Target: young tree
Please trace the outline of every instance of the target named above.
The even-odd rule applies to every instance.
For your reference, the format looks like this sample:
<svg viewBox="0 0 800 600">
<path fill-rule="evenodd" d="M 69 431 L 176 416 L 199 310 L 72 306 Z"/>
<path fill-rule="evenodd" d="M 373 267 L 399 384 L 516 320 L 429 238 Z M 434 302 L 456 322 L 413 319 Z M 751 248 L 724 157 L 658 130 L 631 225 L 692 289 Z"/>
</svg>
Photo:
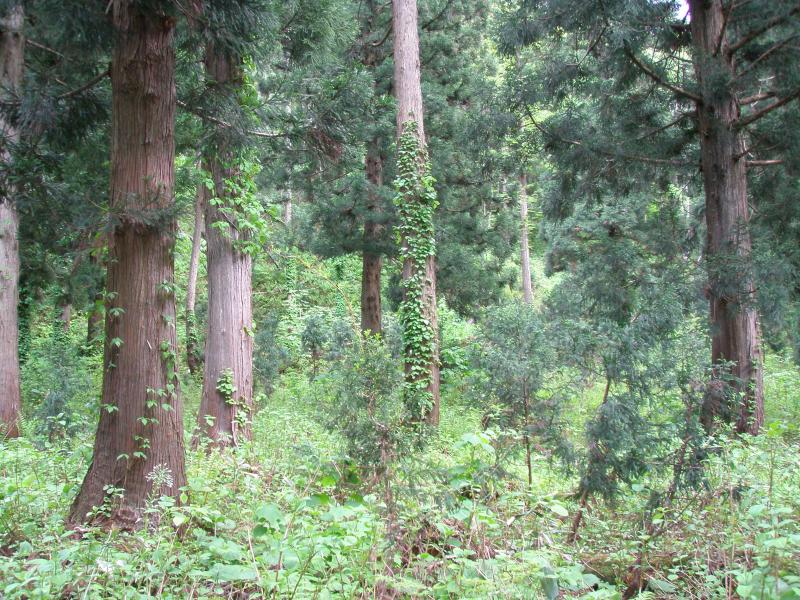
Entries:
<svg viewBox="0 0 800 600">
<path fill-rule="evenodd" d="M 115 492 L 121 494 L 108 516 L 111 521 L 132 527 L 137 526 L 142 507 L 150 494 L 177 496 L 185 482 L 182 408 L 178 389 L 175 318 L 174 267 L 175 220 L 173 190 L 174 181 L 175 63 L 173 39 L 175 24 L 171 2 L 141 3 L 130 0 L 113 0 L 112 18 L 116 36 L 112 59 L 112 111 L 111 222 L 107 284 L 106 332 L 102 402 L 92 461 L 70 513 L 71 522 L 84 521 Z M 152 476 L 159 470 L 165 477 Z M 152 489 L 157 480 L 161 489 Z"/>
<path fill-rule="evenodd" d="M 440 408 L 439 346 L 436 306 L 436 275 L 433 215 L 437 203 L 427 155 L 420 75 L 419 44 L 416 0 L 396 0 L 393 4 L 394 59 L 394 79 L 397 108 L 398 167 L 396 184 L 398 192 L 395 202 L 400 216 L 400 230 L 403 261 L 403 301 L 400 308 L 404 332 L 406 372 L 412 404 L 412 418 L 424 417 L 429 424 L 438 425 Z"/>
<path fill-rule="evenodd" d="M 19 132 L 15 124 L 6 116 L 0 116 L 0 161 L 4 162 L 5 171 L 0 190 L 0 438 L 19 436 L 20 393 L 18 342 L 18 285 L 20 273 L 20 262 L 18 242 L 19 218 L 15 202 L 15 188 L 12 180 L 8 175 L 13 146 L 19 141 Z M 23 72 L 25 39 L 23 33 L 24 12 L 21 3 L 8 8 L 0 23 L 0 93 L 5 99 L 13 98 L 20 86 Z"/>
<path fill-rule="evenodd" d="M 533 301 L 533 295 L 531 274 L 529 244 L 528 225 L 528 196 L 527 191 L 528 181 L 526 172 L 519 175 L 519 183 L 520 189 L 519 193 L 520 207 L 520 257 L 523 297 L 525 304 L 531 304 Z"/>
<path fill-rule="evenodd" d="M 755 271 L 749 200 L 764 202 L 748 195 L 748 172 L 793 160 L 789 144 L 778 132 L 788 106 L 800 97 L 800 75 L 797 46 L 791 43 L 800 19 L 798 2 L 731 2 L 700 0 L 689 2 L 689 24 L 678 15 L 679 3 L 650 0 L 586 2 L 554 0 L 534 5 L 522 2 L 507 14 L 500 29 L 501 46 L 509 54 L 538 40 L 552 40 L 550 58 L 539 72 L 539 81 L 521 90 L 519 100 L 524 106 L 546 98 L 565 110 L 546 124 L 530 119 L 541 130 L 564 164 L 572 164 L 570 189 L 575 190 L 575 172 L 592 173 L 595 187 L 611 184 L 623 193 L 658 178 L 670 177 L 691 184 L 700 164 L 707 236 L 704 257 L 708 277 L 709 329 L 718 393 L 709 393 L 702 418 L 709 429 L 717 416 L 733 420 L 739 432 L 757 433 L 763 423 L 763 386 Z M 722 397 L 737 397 L 737 408 L 726 416 Z M 616 86 L 608 88 L 609 73 L 614 75 Z M 565 35 L 575 43 L 562 43 Z"/>
</svg>

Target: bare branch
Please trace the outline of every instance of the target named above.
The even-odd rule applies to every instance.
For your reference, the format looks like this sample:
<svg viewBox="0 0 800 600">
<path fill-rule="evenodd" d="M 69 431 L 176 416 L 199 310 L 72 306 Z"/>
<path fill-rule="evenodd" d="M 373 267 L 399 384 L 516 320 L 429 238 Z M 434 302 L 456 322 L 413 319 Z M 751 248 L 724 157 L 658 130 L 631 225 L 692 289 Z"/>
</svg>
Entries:
<svg viewBox="0 0 800 600">
<path fill-rule="evenodd" d="M 560 136 L 548 130 L 538 123 L 530 111 L 529 107 L 526 105 L 525 110 L 532 124 L 541 132 L 545 135 L 550 138 L 566 144 L 582 147 L 594 153 L 616 159 L 620 159 L 631 160 L 651 164 L 677 166 L 691 166 L 693 163 L 686 161 L 667 159 L 663 159 L 606 150 L 592 147 L 587 145 L 580 141 L 567 139 Z"/>
<path fill-rule="evenodd" d="M 232 124 L 202 112 L 188 105 L 184 102 L 180 100 L 176 100 L 177 105 L 204 120 L 226 128 L 235 128 Z M 271 139 L 289 137 L 285 134 L 281 134 L 255 130 L 246 129 L 244 133 L 258 137 Z"/>
<path fill-rule="evenodd" d="M 761 26 L 747 33 L 736 43 L 729 47 L 727 51 L 729 55 L 733 55 L 737 51 L 761 35 L 788 19 L 795 14 L 800 12 L 800 2 L 794 7 L 788 13 L 774 17 Z"/>
<path fill-rule="evenodd" d="M 110 75 L 110 68 L 107 69 L 78 88 L 72 90 L 55 97 L 58 99 L 66 99 L 80 94 L 90 89 Z"/>
<path fill-rule="evenodd" d="M 632 51 L 626 47 L 625 52 L 635 65 L 658 84 L 681 96 L 692 100 L 700 104 L 703 102 L 702 97 L 696 94 L 666 81 L 634 55 Z"/>
<path fill-rule="evenodd" d="M 774 159 L 770 160 L 750 160 L 746 161 L 746 166 L 749 167 L 762 166 L 766 166 L 779 165 L 784 163 L 784 159 Z"/>
<path fill-rule="evenodd" d="M 735 76 L 738 80 L 754 69 L 756 65 L 773 53 L 786 45 L 799 36 L 797 34 L 793 34 L 784 40 L 776 43 L 769 48 L 754 60 L 742 71 Z"/>
<path fill-rule="evenodd" d="M 769 91 L 765 92 L 761 92 L 744 98 L 738 101 L 740 105 L 748 105 L 768 98 L 775 97 L 776 93 L 773 91 Z"/>
<path fill-rule="evenodd" d="M 800 97 L 800 88 L 787 96 L 770 104 L 740 120 L 737 125 L 737 128 L 741 129 L 749 125 L 765 116 L 774 110 L 783 106 Z"/>
<path fill-rule="evenodd" d="M 444 6 L 435 16 L 430 19 L 419 28 L 422 30 L 427 30 L 430 26 L 443 17 L 446 12 L 453 4 L 453 0 L 447 0 Z"/>
</svg>

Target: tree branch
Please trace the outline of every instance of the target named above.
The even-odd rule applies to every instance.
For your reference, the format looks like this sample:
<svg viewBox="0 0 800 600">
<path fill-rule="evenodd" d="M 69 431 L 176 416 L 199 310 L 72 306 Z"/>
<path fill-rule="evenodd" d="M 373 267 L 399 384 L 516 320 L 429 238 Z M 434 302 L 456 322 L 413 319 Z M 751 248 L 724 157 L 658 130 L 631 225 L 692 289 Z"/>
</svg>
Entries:
<svg viewBox="0 0 800 600">
<path fill-rule="evenodd" d="M 796 33 L 783 40 L 774 44 L 754 60 L 742 71 L 736 75 L 736 79 L 740 79 L 745 75 L 754 69 L 756 65 L 771 54 L 789 43 L 793 40 L 798 37 Z"/>
<path fill-rule="evenodd" d="M 762 166 L 766 166 L 779 165 L 784 163 L 784 159 L 773 159 L 769 160 L 750 160 L 746 161 L 746 166 L 749 167 Z"/>
<path fill-rule="evenodd" d="M 436 15 L 421 26 L 420 30 L 426 30 L 434 23 L 443 17 L 446 12 L 453 4 L 453 0 L 447 0 L 443 8 Z"/>
<path fill-rule="evenodd" d="M 110 76 L 110 67 L 90 80 L 82 86 L 55 97 L 58 99 L 66 99 L 80 94 L 90 89 L 107 77 Z"/>
<path fill-rule="evenodd" d="M 226 128 L 235 128 L 232 124 L 202 112 L 190 106 L 181 100 L 177 100 L 176 104 L 180 107 L 204 120 Z M 245 129 L 243 132 L 249 135 L 264 138 L 280 138 L 289 137 L 285 134 L 279 134 L 262 131 Z"/>
<path fill-rule="evenodd" d="M 765 116 L 774 110 L 783 106 L 800 97 L 800 88 L 787 96 L 770 104 L 740 120 L 737 125 L 737 129 L 741 129 L 751 124 Z"/>
<path fill-rule="evenodd" d="M 740 105 L 748 105 L 768 98 L 775 97 L 776 93 L 773 91 L 769 91 L 765 92 L 761 92 L 744 98 L 738 101 Z"/>
<path fill-rule="evenodd" d="M 594 148 L 576 140 L 569 140 L 549 131 L 538 123 L 531 113 L 529 107 L 525 105 L 525 110 L 532 124 L 541 132 L 546 136 L 559 142 L 584 148 L 594 153 L 616 159 L 620 159 L 631 160 L 651 164 L 677 166 L 691 166 L 691 162 L 634 155 L 620 152 L 615 152 Z"/>
<path fill-rule="evenodd" d="M 729 55 L 733 55 L 737 51 L 758 37 L 789 18 L 795 14 L 800 12 L 800 3 L 799 3 L 787 13 L 783 15 L 777 16 L 769 20 L 763 25 L 747 33 L 736 43 L 729 47 L 727 51 Z"/>
<path fill-rule="evenodd" d="M 626 45 L 625 52 L 635 65 L 658 84 L 681 96 L 692 100 L 700 104 L 703 102 L 702 97 L 694 93 L 672 84 L 666 81 L 634 55 L 632 51 Z"/>
</svg>

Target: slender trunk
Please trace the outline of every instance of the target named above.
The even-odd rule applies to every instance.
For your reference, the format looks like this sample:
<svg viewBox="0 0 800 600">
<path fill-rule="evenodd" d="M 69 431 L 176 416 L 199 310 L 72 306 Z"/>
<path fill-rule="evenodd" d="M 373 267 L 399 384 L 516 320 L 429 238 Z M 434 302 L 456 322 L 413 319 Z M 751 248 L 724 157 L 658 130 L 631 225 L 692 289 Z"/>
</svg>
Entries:
<svg viewBox="0 0 800 600">
<path fill-rule="evenodd" d="M 19 219 L 14 198 L 16 191 L 11 180 L 5 180 L 0 183 L 0 439 L 19 436 L 20 398 L 19 357 L 19 332 L 18 313 L 20 264 L 18 242 Z M 23 10 L 21 4 L 9 9 L 0 24 L 0 93 L 13 96 L 20 86 L 24 61 Z M 7 169 L 12 159 L 10 147 L 19 141 L 19 133 L 16 127 L 0 115 L 0 159 Z"/>
<path fill-rule="evenodd" d="M 520 192 L 520 219 L 521 227 L 520 236 L 521 258 L 521 271 L 523 294 L 524 302 L 531 305 L 533 301 L 532 280 L 531 275 L 529 245 L 528 222 L 527 175 L 523 173 L 519 176 Z"/>
<path fill-rule="evenodd" d="M 221 135 L 216 155 L 207 158 L 215 186 L 214 201 L 206 202 L 205 218 L 207 253 L 208 301 L 208 326 L 205 350 L 204 384 L 198 422 L 200 429 L 218 445 L 238 444 L 241 439 L 249 439 L 251 435 L 250 419 L 253 407 L 253 378 L 252 374 L 253 328 L 251 300 L 252 256 L 241 249 L 240 244 L 246 240 L 246 232 L 237 229 L 231 189 L 224 183 L 237 177 L 236 167 L 229 164 L 234 156 Z M 218 51 L 209 43 L 206 56 L 206 67 L 209 79 L 223 91 L 235 89 L 241 82 L 240 59 Z M 219 227 L 220 222 L 228 225 Z"/>
<path fill-rule="evenodd" d="M 412 121 L 416 123 L 418 143 L 421 159 L 419 163 L 420 176 L 425 175 L 427 153 L 424 129 L 424 118 L 421 88 L 417 5 L 416 0 L 396 0 L 392 3 L 393 15 L 394 49 L 394 87 L 398 105 L 397 118 L 397 131 L 398 139 L 402 136 L 406 124 Z M 438 326 L 436 306 L 436 269 L 435 254 L 431 253 L 426 259 L 424 272 L 417 274 L 412 260 L 408 258 L 404 261 L 403 272 L 403 281 L 420 278 L 421 288 L 423 315 L 433 333 L 434 343 L 433 354 L 425 375 L 431 377 L 427 389 L 432 398 L 432 405 L 426 416 L 426 420 L 429 424 L 438 425 L 440 414 L 440 384 Z M 406 371 L 412 378 L 410 365 L 407 360 Z M 407 239 L 402 239 L 402 245 L 407 248 Z"/>
<path fill-rule="evenodd" d="M 764 421 L 762 359 L 752 266 L 746 163 L 741 157 L 745 154 L 745 143 L 737 128 L 740 112 L 735 96 L 730 89 L 719 90 L 719 73 L 734 74 L 733 60 L 727 51 L 728 45 L 723 37 L 720 52 L 715 54 L 720 36 L 724 36 L 725 17 L 721 0 L 690 0 L 695 70 L 703 98 L 697 108 L 705 192 L 707 233 L 706 258 L 709 265 L 709 294 L 712 344 L 712 361 L 718 376 L 727 371 L 723 364 L 732 363 L 730 375 L 735 379 L 730 389 L 740 398 L 738 414 L 732 416 L 738 432 L 757 434 Z M 710 431 L 714 419 L 720 412 L 719 394 L 709 394 L 703 409 L 702 422 Z"/>
<path fill-rule="evenodd" d="M 187 287 L 186 302 L 186 341 L 187 363 L 189 370 L 193 375 L 197 372 L 201 363 L 201 358 L 198 340 L 195 310 L 197 281 L 204 224 L 204 214 L 206 198 L 208 191 L 204 184 L 198 185 L 194 214 L 194 226 Z"/>
<path fill-rule="evenodd" d="M 284 225 L 288 226 L 291 224 L 293 215 L 293 192 L 290 186 L 287 191 L 287 196 L 286 201 L 283 208 L 283 219 Z"/>
<path fill-rule="evenodd" d="M 98 288 L 95 294 L 87 319 L 87 348 L 93 348 L 98 345 L 103 336 L 104 308 L 104 287 L 102 283 L 98 283 Z M 99 265 L 102 259 L 93 252 L 89 256 L 90 262 L 94 265 Z"/>
<path fill-rule="evenodd" d="M 365 333 L 370 330 L 373 334 L 381 335 L 382 331 L 381 284 L 382 256 L 380 250 L 377 246 L 385 227 L 378 221 L 380 208 L 379 201 L 379 191 L 383 184 L 383 163 L 379 147 L 379 140 L 375 139 L 370 142 L 365 159 L 365 168 L 369 187 L 366 220 L 364 226 L 364 245 L 362 263 L 361 296 L 361 330 Z"/>
<path fill-rule="evenodd" d="M 173 192 L 174 178 L 175 63 L 173 40 L 175 21 L 130 0 L 113 1 L 113 23 L 117 34 L 112 57 L 111 206 L 115 221 L 109 236 L 105 354 L 101 412 L 95 441 L 93 459 L 70 513 L 71 523 L 103 518 L 130 529 L 142 525 L 142 510 L 149 498 L 159 495 L 178 497 L 180 488 L 185 485 L 183 423 L 177 376 L 174 281 L 174 248 L 176 227 Z M 108 496 L 110 489 L 120 490 L 121 495 Z M 104 505 L 102 513 L 92 510 Z"/>
<path fill-rule="evenodd" d="M 530 403 L 527 385 L 523 385 L 523 402 L 525 425 L 524 439 L 526 454 L 526 460 L 528 483 L 529 490 L 532 486 L 532 457 L 530 437 L 530 417 L 529 413 L 530 409 L 529 404 Z"/>
</svg>

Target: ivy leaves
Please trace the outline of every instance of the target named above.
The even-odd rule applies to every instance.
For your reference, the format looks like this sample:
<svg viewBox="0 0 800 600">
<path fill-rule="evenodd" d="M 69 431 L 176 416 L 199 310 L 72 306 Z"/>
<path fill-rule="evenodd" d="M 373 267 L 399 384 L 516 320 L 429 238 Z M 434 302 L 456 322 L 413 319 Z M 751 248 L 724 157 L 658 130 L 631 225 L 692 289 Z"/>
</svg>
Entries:
<svg viewBox="0 0 800 600">
<path fill-rule="evenodd" d="M 406 266 L 402 283 L 404 294 L 399 309 L 400 322 L 402 326 L 406 369 L 405 402 L 413 420 L 420 418 L 432 407 L 433 399 L 430 389 L 432 382 L 431 366 L 435 358 L 436 334 L 426 307 L 426 292 L 432 285 L 427 276 L 427 262 L 436 252 L 433 219 L 438 203 L 427 155 L 418 138 L 418 123 L 412 120 L 405 123 L 403 132 L 398 141 L 397 161 L 397 176 L 394 182 L 397 193 L 394 200 L 399 219 L 397 230 L 401 249 L 400 253 Z"/>
</svg>

